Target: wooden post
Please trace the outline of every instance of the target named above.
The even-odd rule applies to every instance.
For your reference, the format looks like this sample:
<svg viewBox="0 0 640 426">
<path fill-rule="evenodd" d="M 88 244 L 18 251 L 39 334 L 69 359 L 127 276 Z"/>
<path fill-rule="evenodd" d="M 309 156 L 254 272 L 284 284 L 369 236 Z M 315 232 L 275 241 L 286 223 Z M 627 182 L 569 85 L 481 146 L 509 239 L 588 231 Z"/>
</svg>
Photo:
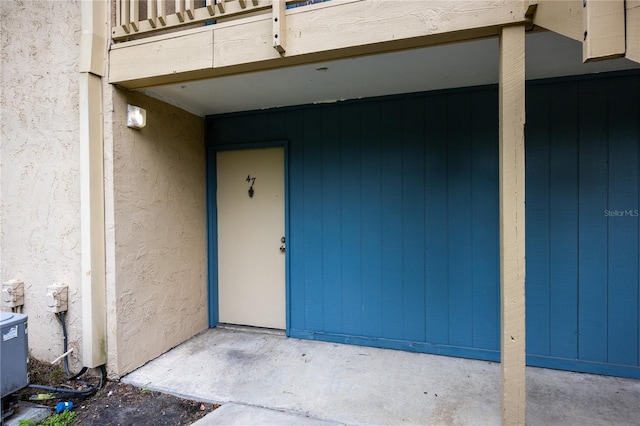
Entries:
<svg viewBox="0 0 640 426">
<path fill-rule="evenodd" d="M 628 0 L 625 2 L 626 8 L 626 50 L 625 57 L 630 60 L 640 63 L 640 0 Z"/>
<path fill-rule="evenodd" d="M 136 33 L 139 29 L 139 0 L 130 0 L 130 21 L 131 27 Z"/>
<path fill-rule="evenodd" d="M 285 22 L 286 4 L 286 0 L 273 0 L 272 8 L 273 12 L 272 18 L 273 20 L 273 47 L 282 55 L 284 55 L 286 50 L 286 27 Z"/>
<path fill-rule="evenodd" d="M 157 10 L 157 4 L 156 0 L 147 0 L 147 20 L 152 28 L 156 28 Z"/>
<path fill-rule="evenodd" d="M 186 0 L 186 13 L 190 20 L 193 20 L 195 17 L 194 13 L 195 9 L 195 0 Z"/>
<path fill-rule="evenodd" d="M 499 112 L 499 169 L 500 207 L 500 255 L 501 323 L 502 425 L 524 425 L 526 416 L 525 353 L 525 191 L 524 133 L 525 113 L 525 29 L 523 25 L 502 28 L 500 40 Z"/>
<path fill-rule="evenodd" d="M 117 6 L 120 6 L 118 15 L 120 19 L 119 20 L 121 28 L 128 34 L 130 31 L 129 27 L 130 21 L 130 0 L 120 0 L 115 2 Z"/>
<path fill-rule="evenodd" d="M 184 22 L 185 15 L 185 11 L 184 9 L 185 7 L 184 0 L 175 0 L 175 13 L 179 21 L 180 22 Z"/>
<path fill-rule="evenodd" d="M 157 7 L 157 14 L 158 20 L 162 26 L 166 26 L 166 8 L 164 0 L 158 0 Z"/>
<path fill-rule="evenodd" d="M 540 26 L 549 30 L 581 42 L 584 40 L 582 15 L 583 11 L 583 0 L 558 1 L 556 0 L 538 0 L 533 17 L 533 21 L 534 25 Z"/>
<path fill-rule="evenodd" d="M 587 62 L 624 56 L 625 52 L 625 2 L 621 0 L 583 0 L 583 61 Z"/>
</svg>

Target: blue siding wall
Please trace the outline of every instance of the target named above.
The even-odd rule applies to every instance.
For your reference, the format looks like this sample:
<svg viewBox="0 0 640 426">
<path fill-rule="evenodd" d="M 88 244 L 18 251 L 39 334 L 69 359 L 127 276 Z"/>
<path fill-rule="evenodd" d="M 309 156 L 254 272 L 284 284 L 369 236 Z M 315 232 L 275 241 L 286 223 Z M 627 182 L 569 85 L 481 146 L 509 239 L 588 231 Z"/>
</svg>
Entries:
<svg viewBox="0 0 640 426">
<path fill-rule="evenodd" d="M 558 82 L 531 85 L 527 93 L 526 164 L 527 212 L 527 348 L 529 364 L 599 373 L 640 377 L 639 340 L 639 210 L 640 76 L 636 75 Z"/>
<path fill-rule="evenodd" d="M 289 141 L 289 233 L 288 237 L 290 317 L 289 334 L 293 336 L 340 341 L 497 360 L 499 356 L 499 319 L 497 153 L 497 95 L 493 87 L 475 90 L 419 95 L 213 117 L 209 119 L 209 145 L 252 144 L 276 140 Z"/>
<path fill-rule="evenodd" d="M 299 337 L 494 360 L 499 360 L 498 136 L 496 87 L 458 90 L 209 117 L 207 121 L 210 153 L 218 146 L 257 144 L 279 140 L 288 140 L 288 255 L 289 335 Z M 638 216 L 605 216 L 605 210 L 632 211 L 638 208 L 638 175 L 640 132 L 640 75 L 534 83 L 527 88 L 527 362 L 534 365 L 637 377 L 639 372 Z"/>
</svg>

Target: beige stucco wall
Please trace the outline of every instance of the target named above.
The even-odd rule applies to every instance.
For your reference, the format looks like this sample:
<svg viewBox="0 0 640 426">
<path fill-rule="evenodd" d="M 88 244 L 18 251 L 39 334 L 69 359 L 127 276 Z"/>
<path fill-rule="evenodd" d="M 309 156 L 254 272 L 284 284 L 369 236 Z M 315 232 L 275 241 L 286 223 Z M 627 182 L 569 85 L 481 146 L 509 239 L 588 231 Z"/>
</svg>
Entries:
<svg viewBox="0 0 640 426">
<path fill-rule="evenodd" d="M 204 135 L 204 119 L 139 93 L 107 88 L 112 118 L 105 119 L 109 127 L 105 147 L 113 151 L 106 156 L 107 180 L 113 180 L 112 188 L 107 188 L 107 209 L 113 204 L 113 217 L 107 216 L 107 241 L 113 241 L 113 250 L 107 249 L 107 280 L 109 371 L 122 375 L 140 366 L 206 328 L 208 319 L 206 276 L 206 195 Z M 126 128 L 126 103 L 144 107 L 147 112 L 147 126 L 140 130 Z"/>
<path fill-rule="evenodd" d="M 77 371 L 81 366 L 82 337 L 79 109 L 79 71 L 78 66 L 81 26 L 80 1 L 35 1 L 1 0 L 0 6 L 0 282 L 17 277 L 25 282 L 25 312 L 29 317 L 29 345 L 31 353 L 38 359 L 50 361 L 62 354 L 62 332 L 54 314 L 46 310 L 46 286 L 58 282 L 69 284 L 69 344 L 74 350 L 71 367 Z M 207 327 L 204 120 L 141 94 L 125 92 L 104 83 L 106 266 L 108 370 L 111 376 L 121 376 Z M 146 107 L 149 125 L 139 132 L 126 128 L 126 102 Z"/>
<path fill-rule="evenodd" d="M 68 316 L 70 346 L 75 349 L 72 366 L 77 368 L 81 335 L 80 238 L 78 63 L 80 32 L 80 4 L 75 1 L 30 1 L 4 0 L 0 3 L 0 86 L 1 90 L 0 121 L 0 282 L 19 277 L 25 282 L 25 300 L 24 311 L 29 317 L 29 344 L 31 353 L 37 358 L 50 361 L 62 354 L 62 332 L 54 314 L 46 311 L 46 286 L 58 282 L 69 284 L 70 300 Z"/>
</svg>

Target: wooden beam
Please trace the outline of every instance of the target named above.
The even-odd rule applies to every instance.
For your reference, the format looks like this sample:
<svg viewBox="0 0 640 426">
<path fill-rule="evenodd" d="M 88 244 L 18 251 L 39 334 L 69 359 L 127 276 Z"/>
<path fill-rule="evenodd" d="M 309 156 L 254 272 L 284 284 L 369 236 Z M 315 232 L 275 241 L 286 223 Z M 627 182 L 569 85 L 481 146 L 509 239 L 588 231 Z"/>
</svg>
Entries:
<svg viewBox="0 0 640 426">
<path fill-rule="evenodd" d="M 533 17 L 533 24 L 565 36 L 578 41 L 583 41 L 583 20 L 582 16 L 583 8 L 583 0 L 566 0 L 562 1 L 554 0 L 538 0 L 536 8 Z"/>
<path fill-rule="evenodd" d="M 279 54 L 284 55 L 286 48 L 286 16 L 285 18 L 286 10 L 286 0 L 273 0 L 272 12 L 273 30 L 273 46 Z"/>
<path fill-rule="evenodd" d="M 113 44 L 110 51 L 110 82 L 131 89 L 201 78 L 215 77 L 241 72 L 248 72 L 321 61 L 450 43 L 499 36 L 502 26 L 528 22 L 525 14 L 529 7 L 525 2 L 506 0 L 502 2 L 476 0 L 448 2 L 434 2 L 433 6 L 425 7 L 423 0 L 340 0 L 287 10 L 286 17 L 286 57 L 282 57 L 273 47 L 273 24 L 271 11 L 266 9 L 264 13 L 205 27 Z M 214 64 L 205 69 L 200 67 L 204 62 L 194 55 L 185 56 L 181 49 L 164 50 L 167 38 L 190 39 L 194 32 L 209 31 L 214 42 L 213 49 L 207 56 L 213 55 Z M 212 19 L 209 11 L 204 7 L 195 10 L 196 19 Z M 242 10 L 236 0 L 226 3 L 227 11 Z M 258 8 L 271 7 L 271 0 L 260 0 Z M 179 70 L 162 65 L 180 63 Z M 171 15 L 166 18 L 174 25 L 178 20 Z M 247 2 L 247 10 L 256 10 Z"/>
<path fill-rule="evenodd" d="M 501 361 L 502 383 L 502 425 L 524 425 L 526 421 L 525 348 L 525 190 L 524 134 L 525 114 L 525 29 L 524 25 L 504 27 L 500 38 L 499 113 L 499 177 L 500 199 L 500 273 L 501 303 Z"/>
<path fill-rule="evenodd" d="M 630 60 L 640 63 L 640 0 L 626 0 L 626 48 L 625 57 Z"/>
<path fill-rule="evenodd" d="M 588 62 L 618 57 L 622 57 L 625 52 L 625 5 L 623 0 L 583 0 L 583 62 Z"/>
<path fill-rule="evenodd" d="M 111 70 L 120 70 L 131 75 L 145 74 L 149 72 L 149 65 L 152 64 L 162 74 L 170 74 L 188 71 L 195 67 L 200 69 L 213 67 L 213 33 L 204 27 L 178 37 L 173 33 L 154 44 L 152 49 L 148 43 L 137 44 L 126 50 L 124 55 L 110 54 L 112 60 L 116 61 L 115 65 L 110 63 Z"/>
</svg>

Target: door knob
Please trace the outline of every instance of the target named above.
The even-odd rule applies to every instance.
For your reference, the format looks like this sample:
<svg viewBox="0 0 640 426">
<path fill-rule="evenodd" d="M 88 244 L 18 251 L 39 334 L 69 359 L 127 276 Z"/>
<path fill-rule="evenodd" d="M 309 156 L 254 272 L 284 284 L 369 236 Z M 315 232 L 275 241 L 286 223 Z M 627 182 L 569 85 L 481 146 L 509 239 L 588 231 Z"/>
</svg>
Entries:
<svg viewBox="0 0 640 426">
<path fill-rule="evenodd" d="M 286 247 L 285 244 L 282 244 L 280 247 L 280 251 L 284 253 L 286 251 Z"/>
</svg>

